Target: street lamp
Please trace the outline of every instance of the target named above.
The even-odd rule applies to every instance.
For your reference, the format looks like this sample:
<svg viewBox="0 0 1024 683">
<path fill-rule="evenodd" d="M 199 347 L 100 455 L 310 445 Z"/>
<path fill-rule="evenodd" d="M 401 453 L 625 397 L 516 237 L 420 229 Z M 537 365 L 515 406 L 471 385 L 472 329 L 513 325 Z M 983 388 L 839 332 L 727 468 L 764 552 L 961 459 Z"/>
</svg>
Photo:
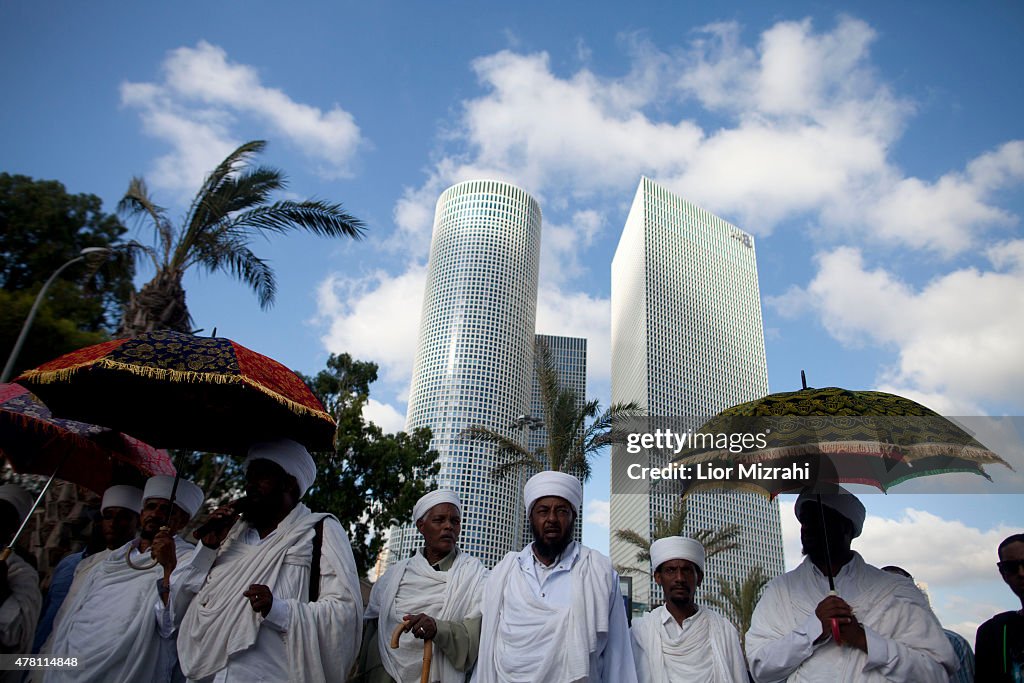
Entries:
<svg viewBox="0 0 1024 683">
<path fill-rule="evenodd" d="M 103 253 L 105 257 L 111 253 L 113 249 L 102 247 L 86 247 L 81 250 L 78 256 L 66 262 L 55 271 L 44 284 L 38 293 L 7 360 L 6 364 L 0 377 L 0 383 L 5 383 L 10 379 L 15 363 L 43 299 L 45 293 L 54 280 L 66 269 L 74 264 L 84 261 L 91 255 Z"/>
</svg>

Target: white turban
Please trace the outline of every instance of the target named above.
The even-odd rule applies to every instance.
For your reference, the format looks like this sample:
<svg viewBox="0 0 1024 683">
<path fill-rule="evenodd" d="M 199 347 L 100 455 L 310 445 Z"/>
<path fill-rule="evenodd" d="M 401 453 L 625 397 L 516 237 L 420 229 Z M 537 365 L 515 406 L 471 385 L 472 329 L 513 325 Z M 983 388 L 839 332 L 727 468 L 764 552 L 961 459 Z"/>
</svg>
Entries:
<svg viewBox="0 0 1024 683">
<path fill-rule="evenodd" d="M 828 494 L 820 494 L 820 503 L 824 506 L 834 510 L 853 524 L 854 530 L 853 537 L 857 538 L 861 534 L 866 514 L 863 504 L 852 494 L 841 487 L 836 487 L 840 493 Z M 806 491 L 799 495 L 794 507 L 795 514 L 799 518 L 802 505 L 807 502 L 818 503 L 818 494 Z"/>
<path fill-rule="evenodd" d="M 136 487 L 128 485 L 115 485 L 106 489 L 103 495 L 101 505 L 101 512 L 110 507 L 117 507 L 130 510 L 138 514 L 142 509 L 143 491 Z"/>
<path fill-rule="evenodd" d="M 561 497 L 571 503 L 578 517 L 583 498 L 583 490 L 581 482 L 576 477 L 566 473 L 555 471 L 543 471 L 531 477 L 527 482 L 524 488 L 524 498 L 528 515 L 535 501 L 542 497 L 553 496 Z"/>
<path fill-rule="evenodd" d="M 0 501 L 5 501 L 11 504 L 18 516 L 19 523 L 23 522 L 25 518 L 29 513 L 34 502 L 34 498 L 27 490 L 16 484 L 6 484 L 0 487 Z"/>
<path fill-rule="evenodd" d="M 174 502 L 180 508 L 186 512 L 190 518 L 194 516 L 204 502 L 204 495 L 202 489 L 194 483 L 184 479 L 179 479 Z M 151 498 L 159 498 L 170 500 L 175 477 L 168 475 L 158 475 L 147 479 L 142 498 L 143 502 Z"/>
<path fill-rule="evenodd" d="M 698 567 L 703 574 L 706 555 L 704 546 L 693 538 L 677 536 L 656 539 L 651 545 L 650 550 L 652 569 L 656 570 L 663 563 L 670 560 L 688 560 Z"/>
<path fill-rule="evenodd" d="M 298 483 L 300 499 L 315 481 L 316 473 L 316 465 L 306 448 L 296 441 L 289 439 L 278 439 L 278 440 L 256 443 L 250 446 L 247 457 L 243 464 L 243 468 L 247 469 L 251 462 L 258 459 L 263 459 L 276 463 L 288 474 L 294 477 Z"/>
<path fill-rule="evenodd" d="M 417 521 L 423 517 L 431 509 L 437 505 L 445 503 L 450 503 L 456 507 L 461 515 L 462 511 L 462 504 L 460 498 L 454 491 L 443 489 L 440 489 L 430 492 L 421 497 L 416 503 L 413 510 L 413 520 Z"/>
</svg>

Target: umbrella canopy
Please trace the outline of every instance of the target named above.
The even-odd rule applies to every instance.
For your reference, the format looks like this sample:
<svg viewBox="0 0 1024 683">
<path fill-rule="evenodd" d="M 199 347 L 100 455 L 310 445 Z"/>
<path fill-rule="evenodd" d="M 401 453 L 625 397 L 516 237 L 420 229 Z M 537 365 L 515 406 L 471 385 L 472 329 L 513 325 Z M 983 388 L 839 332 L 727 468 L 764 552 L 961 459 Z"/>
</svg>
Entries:
<svg viewBox="0 0 1024 683">
<path fill-rule="evenodd" d="M 695 445 L 682 453 L 673 464 L 692 468 L 731 467 L 732 478 L 717 480 L 685 479 L 687 491 L 713 487 L 731 486 L 762 491 L 772 497 L 781 492 L 802 488 L 810 482 L 822 484 L 854 483 L 872 485 L 883 491 L 908 479 L 940 473 L 968 472 L 989 478 L 982 466 L 988 464 L 1010 465 L 953 422 L 919 403 L 897 395 L 875 391 L 854 391 L 831 387 L 772 394 L 763 398 L 729 408 L 707 422 L 692 435 Z M 786 471 L 807 476 L 781 478 Z"/>
<path fill-rule="evenodd" d="M 119 481 L 138 483 L 145 477 L 161 474 L 174 475 L 175 470 L 166 451 L 157 449 L 135 438 L 101 426 L 53 417 L 49 409 L 35 396 L 21 385 L 0 383 L 0 454 L 7 458 L 17 472 L 49 476 L 57 473 L 58 478 L 78 484 L 100 494 L 112 483 Z"/>
<path fill-rule="evenodd" d="M 206 338 L 170 331 L 159 331 L 91 346 L 65 355 L 22 374 L 15 380 L 36 392 L 57 415 L 126 430 L 158 446 L 226 453 L 240 452 L 256 441 L 285 437 L 293 439 L 316 451 L 331 448 L 336 424 L 301 378 L 282 364 L 223 337 Z"/>
</svg>

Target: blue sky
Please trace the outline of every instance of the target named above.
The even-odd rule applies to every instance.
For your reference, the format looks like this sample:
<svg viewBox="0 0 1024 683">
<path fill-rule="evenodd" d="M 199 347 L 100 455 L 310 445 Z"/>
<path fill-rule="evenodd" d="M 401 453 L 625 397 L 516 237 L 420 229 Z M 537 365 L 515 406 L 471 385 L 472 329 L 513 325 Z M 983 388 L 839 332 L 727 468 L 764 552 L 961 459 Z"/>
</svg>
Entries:
<svg viewBox="0 0 1024 683">
<path fill-rule="evenodd" d="M 65 182 L 70 191 L 96 193 L 112 211 L 132 175 L 144 175 L 159 200 L 177 215 L 204 173 L 240 142 L 261 137 L 271 143 L 262 160 L 289 172 L 291 196 L 338 200 L 371 226 L 366 240 L 356 243 L 291 237 L 253 246 L 277 270 L 277 305 L 263 313 L 250 291 L 224 277 L 194 273 L 185 282 L 195 322 L 310 374 L 321 369 L 328 353 L 346 351 L 382 366 L 371 417 L 392 430 L 403 425 L 434 203 L 445 186 L 471 177 L 492 176 L 518 184 L 539 199 L 545 216 L 537 331 L 588 337 L 590 395 L 608 401 L 609 263 L 641 173 L 756 235 L 771 390 L 793 390 L 805 368 L 811 384 L 896 390 L 949 415 L 1022 415 L 1024 286 L 1022 87 L 1024 8 L 1016 2 L 791 3 L 648 3 L 628 8 L 609 3 L 269 3 L 20 3 L 0 1 L 0 77 L 5 95 L 0 117 L 1 170 Z M 928 585 L 941 620 L 973 637 L 972 625 L 1015 604 L 992 567 L 996 542 L 1020 526 L 1020 498 L 1012 495 L 910 496 L 897 489 L 890 495 L 865 497 L 870 516 L 862 547 L 869 561 L 900 563 Z M 588 491 L 587 543 L 606 549 L 607 474 L 601 469 Z M 995 490 L 1019 485 L 1019 472 Z"/>
</svg>

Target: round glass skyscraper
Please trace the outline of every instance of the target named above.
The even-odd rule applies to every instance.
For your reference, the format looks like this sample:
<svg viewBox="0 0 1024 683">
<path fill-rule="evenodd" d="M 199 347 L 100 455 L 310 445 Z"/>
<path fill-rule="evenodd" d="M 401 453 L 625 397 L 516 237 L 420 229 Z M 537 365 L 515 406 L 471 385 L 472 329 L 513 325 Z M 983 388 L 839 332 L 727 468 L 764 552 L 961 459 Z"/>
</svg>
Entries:
<svg viewBox="0 0 1024 683">
<path fill-rule="evenodd" d="M 517 475 L 496 481 L 491 473 L 496 463 L 493 446 L 460 438 L 463 428 L 478 424 L 505 431 L 512 438 L 525 438 L 512 422 L 529 411 L 541 234 L 541 210 L 536 200 L 514 185 L 492 180 L 471 180 L 454 185 L 442 193 L 437 203 L 406 426 L 406 430 L 430 426 L 441 467 L 436 484 L 457 491 L 464 504 L 460 546 L 491 567 L 510 550 L 520 550 L 522 516 L 519 510 L 522 483 Z M 412 524 L 391 530 L 388 564 L 408 556 L 422 540 Z"/>
</svg>

